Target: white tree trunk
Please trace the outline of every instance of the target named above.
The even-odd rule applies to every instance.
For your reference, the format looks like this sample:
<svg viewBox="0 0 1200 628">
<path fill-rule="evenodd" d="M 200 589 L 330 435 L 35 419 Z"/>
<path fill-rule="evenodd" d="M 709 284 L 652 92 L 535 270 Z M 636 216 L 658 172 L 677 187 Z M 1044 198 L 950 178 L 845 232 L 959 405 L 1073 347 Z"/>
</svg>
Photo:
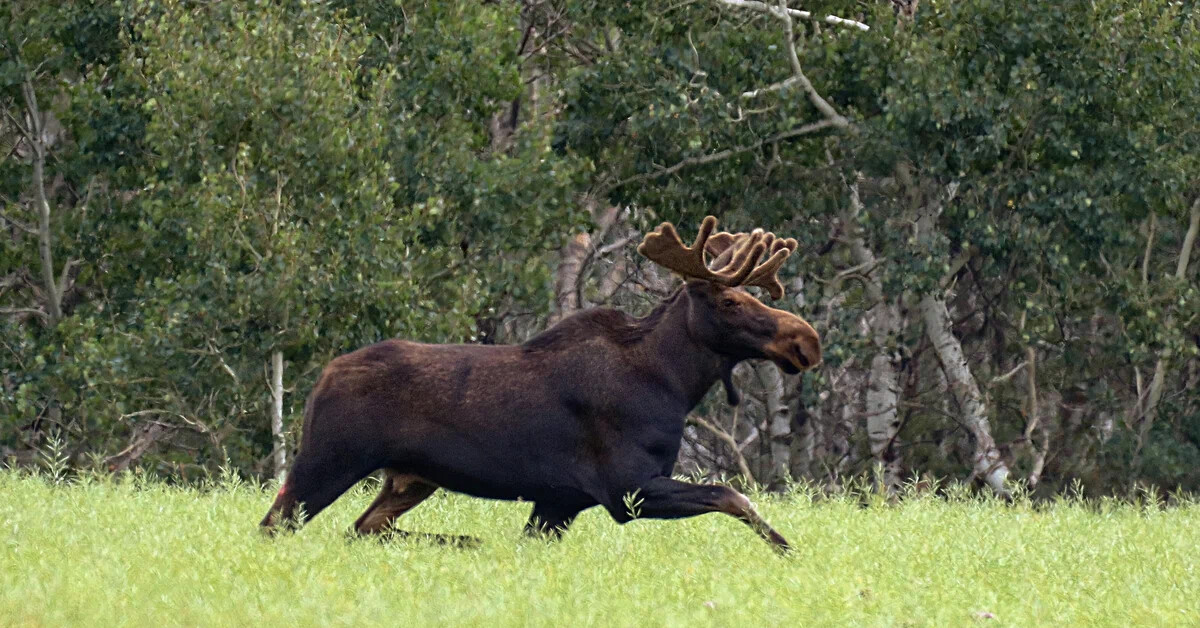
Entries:
<svg viewBox="0 0 1200 628">
<path fill-rule="evenodd" d="M 873 276 L 869 273 L 877 264 L 877 258 L 860 236 L 851 240 L 851 249 L 856 263 L 867 270 L 866 292 L 874 304 L 865 318 L 877 352 L 871 361 L 864 409 L 871 453 L 876 462 L 882 469 L 881 480 L 889 494 L 897 490 L 902 482 L 901 460 L 898 453 L 899 403 L 899 376 L 895 356 L 888 346 L 899 333 L 901 326 L 901 315 L 896 304 L 887 300 L 877 275 Z M 850 187 L 852 215 L 845 219 L 846 224 L 853 224 L 853 217 L 863 209 L 856 183 Z"/>
<path fill-rule="evenodd" d="M 559 265 L 555 275 L 555 289 L 556 311 L 552 318 L 552 322 L 559 320 L 580 309 L 581 305 L 579 291 L 584 260 L 591 245 L 591 239 L 588 233 L 578 233 L 570 239 L 561 252 Z"/>
<path fill-rule="evenodd" d="M 889 493 L 896 491 L 902 482 L 901 460 L 898 451 L 899 445 L 898 430 L 900 425 L 899 414 L 900 388 L 896 353 L 888 348 L 899 333 L 901 326 L 901 317 L 898 307 L 893 303 L 884 300 L 878 281 L 873 280 L 868 292 L 878 294 L 876 305 L 867 313 L 866 320 L 877 351 L 871 362 L 865 399 L 866 424 L 871 453 L 876 462 L 882 469 L 881 480 Z"/>
<path fill-rule="evenodd" d="M 1166 372 L 1166 360 L 1160 357 L 1156 362 L 1154 371 L 1144 403 L 1137 414 L 1139 418 L 1138 449 L 1144 444 L 1144 440 L 1153 422 L 1157 407 L 1162 397 Z M 1200 197 L 1197 197 L 1191 208 L 1189 226 L 1182 244 L 1174 276 L 1178 280 L 1184 280 L 1190 260 L 1191 252 L 1200 230 Z M 1146 256 L 1143 262 L 1143 284 L 1147 279 L 1147 269 L 1151 242 L 1148 242 Z M 1151 240 L 1153 236 L 1153 222 L 1151 222 Z"/>
<path fill-rule="evenodd" d="M 896 365 L 886 351 L 881 350 L 872 359 L 866 394 L 865 412 L 869 443 L 872 456 L 882 468 L 881 480 L 889 493 L 898 489 L 902 481 L 900 458 L 897 452 L 899 441 L 898 437 L 899 419 L 898 415 L 899 387 Z"/>
<path fill-rule="evenodd" d="M 766 422 L 769 453 L 769 460 L 766 466 L 770 473 L 760 480 L 768 482 L 775 482 L 784 480 L 790 474 L 791 454 L 790 440 L 791 436 L 792 410 L 786 389 L 791 382 L 779 371 L 778 367 L 770 363 L 758 364 L 756 370 L 759 378 L 764 387 L 764 394 L 766 410 Z"/>
<path fill-rule="evenodd" d="M 963 422 L 971 432 L 975 445 L 973 471 L 986 482 L 996 493 L 1008 496 L 1008 492 L 1004 485 L 1010 471 L 1002 458 L 991 433 L 986 407 L 975 379 L 964 356 L 960 342 L 953 334 L 951 320 L 945 302 L 933 293 L 925 296 L 919 304 L 925 325 L 925 329 L 946 374 L 951 392 L 961 409 Z"/>
<path fill-rule="evenodd" d="M 282 352 L 277 350 L 272 355 L 271 389 L 272 397 L 271 429 L 273 438 L 273 458 L 275 475 L 281 484 L 284 482 L 286 474 L 286 440 L 283 428 L 283 357 Z"/>
<path fill-rule="evenodd" d="M 37 208 L 38 222 L 37 226 L 39 255 L 41 260 L 43 287 L 46 293 L 46 312 L 52 325 L 57 323 L 62 317 L 62 289 L 56 282 L 52 255 L 51 210 L 45 187 L 45 176 L 44 169 L 48 148 L 43 119 L 32 84 L 27 80 L 22 86 L 22 91 L 28 112 L 29 128 L 21 129 L 33 153 L 33 182 Z"/>
</svg>

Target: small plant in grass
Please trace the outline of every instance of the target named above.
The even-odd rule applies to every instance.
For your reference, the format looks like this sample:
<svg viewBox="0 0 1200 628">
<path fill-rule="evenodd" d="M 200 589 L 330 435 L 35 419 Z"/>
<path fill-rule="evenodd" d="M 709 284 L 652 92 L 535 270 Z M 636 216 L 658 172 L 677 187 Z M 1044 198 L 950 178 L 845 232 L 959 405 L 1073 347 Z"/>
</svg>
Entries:
<svg viewBox="0 0 1200 628">
<path fill-rule="evenodd" d="M 623 496 L 623 502 L 627 513 L 631 519 L 638 519 L 641 514 L 641 506 L 644 500 L 642 498 L 638 497 L 639 491 L 636 490 Z"/>
<path fill-rule="evenodd" d="M 41 467 L 47 479 L 54 484 L 63 484 L 68 480 L 69 459 L 66 442 L 58 430 L 54 430 L 50 434 L 46 442 L 39 452 Z"/>
</svg>

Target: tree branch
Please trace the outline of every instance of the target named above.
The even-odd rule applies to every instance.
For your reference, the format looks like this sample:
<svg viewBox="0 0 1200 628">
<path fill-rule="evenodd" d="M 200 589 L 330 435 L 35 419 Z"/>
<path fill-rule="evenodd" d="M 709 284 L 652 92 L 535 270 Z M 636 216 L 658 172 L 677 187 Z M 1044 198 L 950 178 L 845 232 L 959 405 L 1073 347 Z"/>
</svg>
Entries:
<svg viewBox="0 0 1200 628">
<path fill-rule="evenodd" d="M 38 230 L 31 226 L 23 223 L 13 218 L 2 211 L 0 211 L 0 220 L 3 220 L 23 231 L 32 234 L 37 234 Z"/>
<path fill-rule="evenodd" d="M 849 121 L 838 113 L 816 90 L 804 73 L 795 48 L 793 26 L 793 22 L 790 11 L 786 6 L 786 0 L 779 0 L 779 7 L 770 7 L 770 12 L 781 19 L 784 23 L 785 29 L 785 46 L 794 77 L 800 84 L 806 93 L 811 103 L 829 120 L 837 127 L 844 128 L 849 126 Z"/>
<path fill-rule="evenodd" d="M 707 164 L 727 159 L 734 156 L 760 148 L 765 145 L 818 131 L 836 125 L 832 120 L 825 119 L 818 122 L 807 124 L 797 128 L 775 134 L 752 144 L 732 148 L 702 156 L 687 158 L 672 166 L 649 173 L 645 173 L 619 181 L 603 191 L 607 193 L 629 184 L 670 175 L 688 166 Z"/>
<path fill-rule="evenodd" d="M 1000 383 L 1006 382 L 1027 366 L 1028 362 L 1026 360 L 1021 362 L 1008 372 L 1002 375 L 997 376 L 993 378 L 990 384 L 993 386 Z"/>
<path fill-rule="evenodd" d="M 1167 362 L 1161 353 L 1158 359 L 1143 403 L 1141 397 L 1137 406 L 1140 424 L 1135 455 L 1140 452 L 1141 447 L 1153 421 L 1157 407 L 1162 398 Z M 1200 227 L 1200 196 L 1191 206 L 1189 227 L 1182 244 L 1174 276 L 1178 280 L 1184 280 L 1190 260 L 1190 255 Z M 1142 281 L 1144 286 L 1148 280 L 1148 270 L 1151 247 L 1154 241 L 1155 221 L 1155 214 L 1151 214 L 1148 239 L 1142 266 Z"/>
<path fill-rule="evenodd" d="M 1150 259 L 1155 239 L 1156 223 L 1156 214 L 1151 212 L 1148 222 L 1148 235 L 1141 266 L 1141 281 L 1144 287 L 1148 283 Z"/>
<path fill-rule="evenodd" d="M 37 316 L 47 323 L 49 321 L 49 317 L 45 311 L 35 308 L 11 307 L 0 308 L 0 315 L 11 315 L 32 314 Z"/>
<path fill-rule="evenodd" d="M 704 428 L 728 445 L 732 452 L 739 468 L 739 472 L 743 475 L 747 482 L 752 485 L 757 483 L 748 466 L 735 438 L 705 419 L 697 415 L 689 415 L 689 418 L 696 424 Z"/>
<path fill-rule="evenodd" d="M 757 149 L 765 145 L 811 133 L 830 127 L 847 128 L 851 126 L 849 120 L 842 116 L 820 95 L 804 73 L 795 48 L 792 17 L 812 18 L 811 13 L 788 8 L 784 5 L 784 0 L 780 0 L 780 6 L 775 7 L 753 0 L 718 0 L 726 4 L 769 13 L 783 20 L 785 27 L 785 42 L 793 76 L 766 88 L 745 92 L 741 96 L 749 98 L 768 91 L 778 91 L 796 84 L 801 85 L 810 101 L 824 116 L 823 120 L 778 133 L 754 143 L 709 154 L 685 159 L 672 166 L 654 172 L 641 174 L 619 181 L 603 190 L 602 196 L 628 184 L 671 175 L 687 166 L 708 164 L 726 159 L 742 153 Z M 828 15 L 827 22 L 856 24 L 864 30 L 869 28 L 864 24 Z"/>
<path fill-rule="evenodd" d="M 1033 432 L 1038 425 L 1040 418 L 1038 407 L 1038 398 L 1036 378 L 1036 351 L 1034 347 L 1030 346 L 1026 348 L 1028 368 L 1027 371 L 1027 392 L 1029 408 L 1029 421 L 1024 432 L 1024 436 L 1027 441 L 1031 439 Z"/>
<path fill-rule="evenodd" d="M 34 152 L 33 161 L 33 181 L 38 213 L 39 252 L 41 260 L 43 282 L 47 293 L 46 306 L 51 326 L 62 318 L 61 303 L 61 294 L 56 283 L 52 257 L 51 244 L 50 209 L 45 189 L 44 172 L 46 149 L 40 111 L 31 82 L 28 78 L 20 86 L 31 121 L 31 128 L 27 140 Z"/>
<path fill-rule="evenodd" d="M 842 26 L 852 27 L 862 31 L 870 31 L 870 26 L 864 23 L 831 15 L 827 15 L 822 18 L 815 16 L 809 11 L 787 8 L 788 16 L 803 19 L 823 21 L 827 23 Z M 776 9 L 765 3 L 752 0 L 719 0 L 722 4 L 765 12 L 775 13 Z"/>
<path fill-rule="evenodd" d="M 741 96 L 748 99 L 753 98 L 765 93 L 780 91 L 784 90 L 799 82 L 798 77 L 794 76 L 766 87 L 741 93 Z"/>
<path fill-rule="evenodd" d="M 1189 265 L 1191 252 L 1200 230 L 1200 196 L 1198 196 L 1193 203 L 1190 212 L 1190 223 L 1183 242 L 1177 264 L 1175 275 L 1176 279 L 1181 280 L 1185 278 L 1187 269 Z"/>
</svg>

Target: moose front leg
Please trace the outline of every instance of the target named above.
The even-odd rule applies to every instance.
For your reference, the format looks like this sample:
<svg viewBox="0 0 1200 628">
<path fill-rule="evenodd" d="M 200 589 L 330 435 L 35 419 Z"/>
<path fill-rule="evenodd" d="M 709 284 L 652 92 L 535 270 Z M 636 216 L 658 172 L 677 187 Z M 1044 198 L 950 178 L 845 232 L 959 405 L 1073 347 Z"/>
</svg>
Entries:
<svg viewBox="0 0 1200 628">
<path fill-rule="evenodd" d="M 748 498 L 732 488 L 718 485 L 701 485 L 682 482 L 666 477 L 657 477 L 639 487 L 630 504 L 620 503 L 609 508 L 611 514 L 621 523 L 637 518 L 673 519 L 690 517 L 712 512 L 721 512 L 732 516 L 747 524 L 761 537 L 782 553 L 790 549 L 789 543 L 756 512 Z"/>
<path fill-rule="evenodd" d="M 542 502 L 536 502 L 529 519 L 524 528 L 525 534 L 532 537 L 540 537 L 555 540 L 560 538 L 583 508 L 576 506 Z"/>
</svg>

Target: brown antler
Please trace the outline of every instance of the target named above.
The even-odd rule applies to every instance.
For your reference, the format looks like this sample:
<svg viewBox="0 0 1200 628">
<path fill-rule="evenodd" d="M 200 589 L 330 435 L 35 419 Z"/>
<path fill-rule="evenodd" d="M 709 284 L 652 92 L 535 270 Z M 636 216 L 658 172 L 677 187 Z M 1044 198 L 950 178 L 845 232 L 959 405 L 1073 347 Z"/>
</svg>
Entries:
<svg viewBox="0 0 1200 628">
<path fill-rule="evenodd" d="M 783 288 L 775 274 L 797 245 L 796 239 L 778 239 L 774 234 L 757 229 L 749 234 L 713 233 L 717 220 L 711 215 L 704 219 L 693 247 L 685 247 L 672 224 L 664 223 L 645 237 L 637 251 L 652 261 L 685 277 L 706 280 L 729 286 L 752 285 L 765 288 L 774 300 L 783 297 Z M 705 261 L 705 251 L 717 256 L 711 269 Z M 755 265 L 759 258 L 767 251 L 771 254 L 766 262 Z"/>
<path fill-rule="evenodd" d="M 778 278 L 777 273 L 790 254 L 798 247 L 798 242 L 792 238 L 779 238 L 772 233 L 768 232 L 762 235 L 762 242 L 767 247 L 768 259 L 761 264 L 757 265 L 747 278 L 741 285 L 762 287 L 767 291 L 772 299 L 780 299 L 784 294 L 784 289 Z M 721 233 L 714 235 L 710 241 L 718 244 L 709 247 L 709 253 L 719 253 L 713 267 L 721 268 L 723 264 L 729 264 L 738 255 L 737 251 L 745 249 L 759 230 L 749 234 L 742 233 L 736 234 Z M 718 240 L 718 236 L 727 236 Z"/>
<path fill-rule="evenodd" d="M 705 261 L 705 246 L 716 225 L 716 217 L 708 216 L 703 221 L 700 230 L 692 247 L 684 246 L 673 225 L 664 222 L 653 232 L 647 234 L 638 248 L 639 253 L 656 263 L 685 277 L 710 281 L 729 286 L 741 285 L 754 269 L 754 262 L 762 253 L 765 248 L 757 241 L 747 250 L 747 254 L 738 259 L 736 264 L 731 262 L 718 271 L 709 268 Z"/>
</svg>

